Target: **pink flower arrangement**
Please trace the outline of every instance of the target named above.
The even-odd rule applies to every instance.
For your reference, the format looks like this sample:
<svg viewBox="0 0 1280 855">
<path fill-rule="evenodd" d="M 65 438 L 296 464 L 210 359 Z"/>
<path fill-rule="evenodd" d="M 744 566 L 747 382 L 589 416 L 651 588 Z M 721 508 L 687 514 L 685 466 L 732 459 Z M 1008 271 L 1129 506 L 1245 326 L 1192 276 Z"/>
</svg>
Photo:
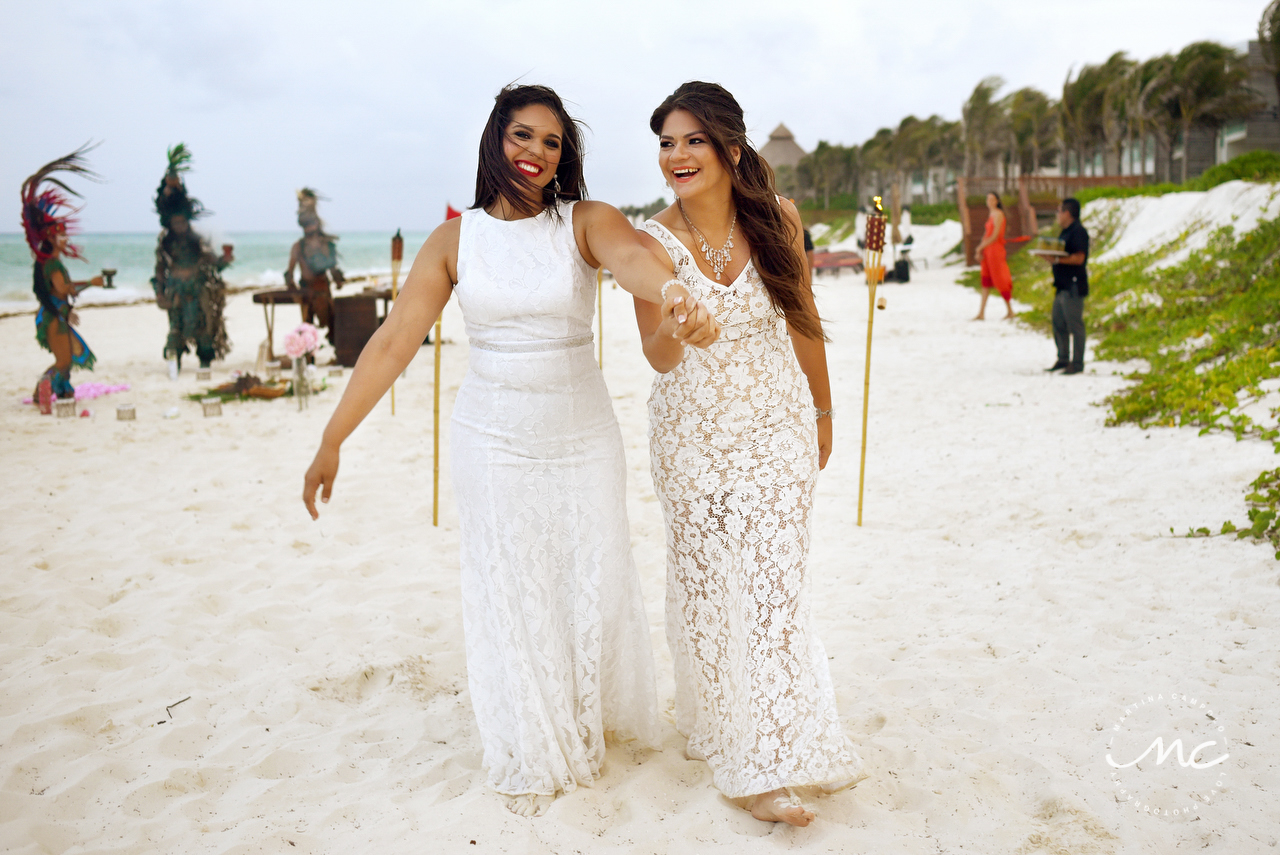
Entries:
<svg viewBox="0 0 1280 855">
<path fill-rule="evenodd" d="M 287 355 L 292 359 L 297 359 L 316 350 L 320 343 L 320 333 L 316 327 L 308 323 L 303 323 L 285 336 L 284 345 Z"/>
</svg>

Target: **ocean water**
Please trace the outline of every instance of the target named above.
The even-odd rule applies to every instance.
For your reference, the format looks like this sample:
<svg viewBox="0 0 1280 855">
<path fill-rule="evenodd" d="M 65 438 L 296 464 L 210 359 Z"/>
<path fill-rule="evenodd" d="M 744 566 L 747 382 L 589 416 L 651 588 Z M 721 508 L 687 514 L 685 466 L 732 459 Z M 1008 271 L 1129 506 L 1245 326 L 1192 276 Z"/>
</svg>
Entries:
<svg viewBox="0 0 1280 855">
<path fill-rule="evenodd" d="M 86 261 L 66 260 L 67 268 L 76 281 L 99 275 L 103 268 L 117 269 L 114 289 L 88 289 L 78 298 L 81 305 L 132 301 L 153 296 L 150 280 L 154 272 L 157 232 L 116 234 L 82 234 L 74 236 L 72 242 L 80 246 Z M 214 251 L 219 253 L 221 243 L 233 243 L 236 261 L 223 272 L 224 278 L 230 286 L 283 286 L 283 273 L 287 265 L 291 246 L 301 235 L 299 230 L 284 232 L 232 233 L 212 236 Z M 0 311 L 34 310 L 37 305 L 32 289 L 32 256 L 23 236 L 19 234 L 0 234 Z M 390 273 L 390 233 L 355 232 L 341 235 L 338 243 L 340 266 L 348 276 Z M 405 272 L 428 234 L 424 233 L 405 234 Z"/>
</svg>

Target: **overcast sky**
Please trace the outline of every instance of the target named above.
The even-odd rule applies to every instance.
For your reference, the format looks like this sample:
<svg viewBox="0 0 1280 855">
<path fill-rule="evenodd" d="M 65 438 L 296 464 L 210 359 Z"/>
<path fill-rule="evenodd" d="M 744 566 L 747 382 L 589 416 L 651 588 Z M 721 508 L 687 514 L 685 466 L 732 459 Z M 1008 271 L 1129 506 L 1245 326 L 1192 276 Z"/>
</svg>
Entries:
<svg viewBox="0 0 1280 855">
<path fill-rule="evenodd" d="M 676 85 L 691 78 L 720 82 L 738 98 L 757 147 L 784 121 L 808 151 L 821 139 L 856 144 L 908 114 L 958 117 L 960 105 L 981 78 L 998 73 L 1014 88 L 1032 84 L 1056 96 L 1069 69 L 1123 50 L 1141 59 L 1205 38 L 1237 45 L 1253 37 L 1265 0 L 1086 0 L 1053 4 L 990 0 L 919 0 L 820 2 L 686 0 L 682 2 L 435 0 L 404 2 L 105 0 L 77 3 L 4 1 L 0 48 L 0 187 L 9 194 L 11 215 L 0 230 L 18 231 L 18 186 L 37 167 L 90 139 L 103 141 L 91 158 L 106 184 L 77 183 L 85 196 L 84 231 L 150 231 L 157 227 L 150 200 L 165 167 L 165 148 L 182 140 L 196 155 L 188 189 L 216 213 L 208 224 L 220 231 L 293 229 L 296 188 L 310 184 L 331 199 L 320 208 L 332 230 L 427 229 L 441 221 L 446 201 L 459 208 L 472 202 L 477 142 L 497 89 L 514 80 L 552 85 L 589 126 L 586 174 L 592 197 L 619 205 L 647 203 L 663 192 L 647 116 Z"/>
</svg>

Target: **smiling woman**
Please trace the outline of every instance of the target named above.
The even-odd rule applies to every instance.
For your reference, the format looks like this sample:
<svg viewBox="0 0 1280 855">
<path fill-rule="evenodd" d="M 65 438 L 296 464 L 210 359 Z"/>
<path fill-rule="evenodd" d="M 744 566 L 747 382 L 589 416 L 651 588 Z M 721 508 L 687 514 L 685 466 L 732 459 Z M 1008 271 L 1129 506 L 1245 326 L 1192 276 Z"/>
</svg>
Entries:
<svg viewBox="0 0 1280 855">
<path fill-rule="evenodd" d="M 526 217 L 535 215 L 546 209 L 555 210 L 557 201 L 577 201 L 587 197 L 582 168 L 582 146 L 578 123 L 570 117 L 560 100 L 551 89 L 539 85 L 507 88 L 499 96 L 494 115 L 510 119 L 507 123 L 490 119 L 481 137 L 474 207 L 485 208 L 498 204 Z"/>
<path fill-rule="evenodd" d="M 682 282 L 726 321 L 724 339 L 701 353 L 676 353 L 662 333 L 654 307 L 636 301 L 637 320 L 648 361 L 659 371 L 649 402 L 652 473 L 668 531 L 666 630 L 676 672 L 676 719 L 691 758 L 706 759 L 717 787 L 730 798 L 741 798 L 757 819 L 807 827 L 815 813 L 793 800 L 790 787 L 819 787 L 830 792 L 856 783 L 862 762 L 840 727 L 827 659 L 810 617 L 808 567 L 811 515 L 819 468 L 825 467 L 832 443 L 832 407 L 822 328 L 810 289 L 798 212 L 774 193 L 772 172 L 747 140 L 743 111 L 732 95 L 716 83 L 685 82 L 653 112 L 650 127 L 659 137 L 658 164 L 678 201 L 644 224 L 654 250 L 671 260 Z"/>
<path fill-rule="evenodd" d="M 709 346 L 718 334 L 718 325 L 645 245 L 624 215 L 608 205 L 585 200 L 579 128 L 552 89 L 523 85 L 500 91 L 481 139 L 474 205 L 437 228 L 421 248 L 389 316 L 364 349 L 305 479 L 304 501 L 314 518 L 317 488 L 327 502 L 338 470 L 340 445 L 406 367 L 446 302 L 456 294 L 469 338 L 469 370 L 453 405 L 451 471 L 460 523 L 463 614 L 470 690 L 490 784 L 518 815 L 539 815 L 555 797 L 589 783 L 601 774 L 606 738 L 656 740 L 656 698 L 648 626 L 631 552 L 625 497 L 625 457 L 610 397 L 591 347 L 597 267 L 607 265 L 624 288 L 654 306 L 675 345 Z"/>
</svg>

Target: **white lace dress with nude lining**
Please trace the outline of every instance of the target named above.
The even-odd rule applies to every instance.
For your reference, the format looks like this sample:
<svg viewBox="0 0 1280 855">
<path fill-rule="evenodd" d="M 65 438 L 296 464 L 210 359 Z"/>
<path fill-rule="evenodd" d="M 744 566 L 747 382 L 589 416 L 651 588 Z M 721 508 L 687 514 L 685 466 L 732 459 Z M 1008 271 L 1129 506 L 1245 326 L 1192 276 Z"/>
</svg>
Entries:
<svg viewBox="0 0 1280 855">
<path fill-rule="evenodd" d="M 597 278 L 578 250 L 572 225 L 574 203 L 562 203 L 557 211 L 515 221 L 498 220 L 480 209 L 463 212 L 459 242 L 457 295 L 470 345 L 468 371 L 458 393 L 451 421 L 451 475 L 460 521 L 461 584 L 469 686 L 490 783 L 500 793 L 552 795 L 589 784 L 601 773 L 606 737 L 657 742 L 656 692 L 649 629 L 631 549 L 625 496 L 626 458 L 611 399 L 591 346 Z"/>
<path fill-rule="evenodd" d="M 707 279 L 684 244 L 662 225 L 649 219 L 644 228 L 666 248 L 681 282 L 722 323 L 722 337 L 708 349 L 687 348 L 680 366 L 655 378 L 649 403 L 652 475 L 666 520 L 668 567 L 665 628 L 675 666 L 677 727 L 688 739 L 689 756 L 706 758 L 716 786 L 728 797 L 744 797 L 787 787 L 843 784 L 856 778 L 863 764 L 839 723 L 826 653 L 812 625 L 807 567 L 812 507 L 818 472 L 817 434 L 812 396 L 796 358 L 785 322 L 776 314 L 752 261 L 733 282 L 721 283 Z"/>
</svg>

